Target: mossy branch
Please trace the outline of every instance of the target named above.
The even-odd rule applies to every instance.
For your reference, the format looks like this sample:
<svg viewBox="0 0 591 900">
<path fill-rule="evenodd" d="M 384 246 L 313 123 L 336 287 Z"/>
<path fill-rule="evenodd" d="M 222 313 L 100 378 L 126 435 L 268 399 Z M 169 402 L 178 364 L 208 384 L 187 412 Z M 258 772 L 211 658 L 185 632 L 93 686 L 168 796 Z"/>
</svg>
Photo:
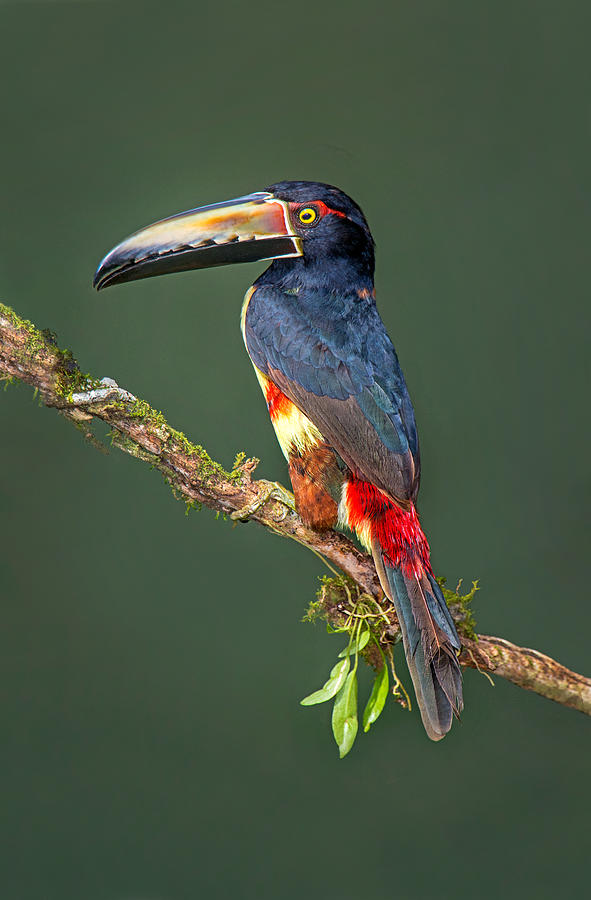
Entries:
<svg viewBox="0 0 591 900">
<path fill-rule="evenodd" d="M 202 446 L 194 444 L 168 424 L 163 414 L 116 385 L 111 379 L 99 380 L 82 372 L 70 351 L 59 349 L 54 333 L 40 330 L 0 303 L 0 378 L 6 382 L 18 380 L 35 387 L 46 406 L 56 408 L 91 440 L 96 441 L 89 427 L 93 419 L 100 419 L 109 425 L 114 445 L 160 470 L 176 495 L 188 505 L 204 505 L 235 520 L 249 518 L 282 537 L 292 538 L 325 558 L 347 576 L 326 580 L 311 613 L 337 626 L 345 620 L 352 590 L 357 597 L 366 596 L 382 610 L 380 640 L 385 645 L 394 643 L 400 635 L 395 613 L 384 599 L 371 557 L 360 551 L 350 539 L 336 531 L 317 533 L 306 527 L 294 511 L 290 493 L 271 482 L 251 478 L 258 461 L 239 453 L 230 472 L 211 459 Z M 445 593 L 463 639 L 462 664 L 487 673 L 495 673 L 524 688 L 591 715 L 591 679 L 571 671 L 538 651 L 519 647 L 502 638 L 476 634 L 468 604 L 473 594 Z"/>
</svg>

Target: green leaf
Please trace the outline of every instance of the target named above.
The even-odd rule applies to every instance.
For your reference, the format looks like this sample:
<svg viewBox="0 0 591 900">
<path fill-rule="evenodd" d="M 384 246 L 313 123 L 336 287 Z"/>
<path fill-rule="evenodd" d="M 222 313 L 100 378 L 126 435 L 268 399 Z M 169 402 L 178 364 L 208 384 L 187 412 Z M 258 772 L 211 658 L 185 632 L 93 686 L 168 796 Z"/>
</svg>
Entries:
<svg viewBox="0 0 591 900">
<path fill-rule="evenodd" d="M 300 703 L 305 706 L 321 703 L 331 699 L 337 694 L 342 687 L 349 671 L 350 665 L 350 660 L 348 657 L 342 661 L 336 664 L 331 671 L 329 678 L 322 688 L 302 699 Z"/>
<path fill-rule="evenodd" d="M 327 633 L 331 634 L 347 632 L 349 630 L 343 626 L 338 627 L 334 627 L 327 621 L 326 626 Z"/>
<path fill-rule="evenodd" d="M 352 670 L 347 676 L 344 684 L 336 697 L 333 709 L 332 720 L 333 735 L 339 748 L 340 759 L 344 757 L 352 748 L 358 730 L 357 709 L 357 680 L 356 671 Z"/>
<path fill-rule="evenodd" d="M 367 644 L 371 636 L 370 630 L 366 630 L 360 634 L 357 641 L 349 644 L 349 646 L 343 649 L 339 654 L 339 658 L 341 658 L 352 655 L 362 650 Z"/>
<path fill-rule="evenodd" d="M 364 732 L 368 732 L 371 726 L 379 717 L 383 709 L 388 694 L 389 682 L 388 668 L 384 659 L 384 663 L 381 670 L 376 674 L 372 691 L 363 714 L 363 724 Z"/>
</svg>

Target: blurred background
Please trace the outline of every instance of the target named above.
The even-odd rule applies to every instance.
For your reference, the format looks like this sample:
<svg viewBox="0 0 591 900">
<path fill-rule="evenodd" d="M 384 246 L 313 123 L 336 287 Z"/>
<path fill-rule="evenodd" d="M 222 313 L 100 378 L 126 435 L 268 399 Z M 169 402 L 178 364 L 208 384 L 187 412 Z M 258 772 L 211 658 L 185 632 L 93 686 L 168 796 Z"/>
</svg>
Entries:
<svg viewBox="0 0 591 900">
<path fill-rule="evenodd" d="M 239 449 L 260 457 L 259 476 L 287 481 L 286 469 L 239 334 L 242 293 L 263 268 L 255 264 L 138 282 L 95 295 L 90 282 L 99 259 L 122 237 L 160 216 L 256 190 L 282 178 L 335 182 L 363 205 L 376 239 L 378 304 L 402 362 L 415 404 L 423 451 L 422 515 L 437 571 L 453 583 L 478 577 L 477 628 L 544 651 L 576 670 L 589 672 L 588 504 L 589 472 L 588 364 L 591 12 L 586 2 L 466 2 L 215 3 L 45 2 L 0 3 L 0 110 L 0 298 L 72 349 L 84 370 L 109 377 L 156 407 L 227 466 Z M 324 570 L 315 556 L 250 524 L 233 528 L 206 511 L 188 516 L 155 471 L 115 450 L 102 455 L 21 385 L 0 393 L 0 572 L 2 615 L 0 658 L 1 897 L 11 900 L 188 900 L 197 896 L 355 900 L 580 896 L 588 874 L 589 720 L 496 678 L 494 690 L 476 671 L 466 672 L 464 720 L 440 746 L 427 741 L 417 716 L 391 706 L 342 763 L 330 734 L 329 708 L 302 709 L 298 700 L 323 682 L 340 640 L 300 621 Z"/>
</svg>

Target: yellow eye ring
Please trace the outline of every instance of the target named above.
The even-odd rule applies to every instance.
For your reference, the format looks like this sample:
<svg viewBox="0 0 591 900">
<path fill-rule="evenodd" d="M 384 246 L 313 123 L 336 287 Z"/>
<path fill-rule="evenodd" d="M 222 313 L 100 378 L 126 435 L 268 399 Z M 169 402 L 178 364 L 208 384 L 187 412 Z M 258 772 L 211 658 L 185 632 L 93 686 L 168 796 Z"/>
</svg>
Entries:
<svg viewBox="0 0 591 900">
<path fill-rule="evenodd" d="M 300 210 L 298 216 L 300 222 L 305 225 L 310 225 L 314 223 L 317 219 L 318 215 L 315 209 L 311 207 L 307 207 Z"/>
</svg>

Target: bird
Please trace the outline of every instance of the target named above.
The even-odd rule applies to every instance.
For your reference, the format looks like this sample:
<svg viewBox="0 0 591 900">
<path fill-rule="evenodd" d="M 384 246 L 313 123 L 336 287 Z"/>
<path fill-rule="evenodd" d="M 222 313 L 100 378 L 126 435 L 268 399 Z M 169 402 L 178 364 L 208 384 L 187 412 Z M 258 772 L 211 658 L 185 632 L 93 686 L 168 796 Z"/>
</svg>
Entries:
<svg viewBox="0 0 591 900">
<path fill-rule="evenodd" d="M 269 266 L 246 292 L 241 313 L 242 336 L 268 407 L 270 418 L 287 463 L 298 514 L 309 527 L 320 531 L 334 527 L 349 528 L 373 557 L 383 591 L 394 606 L 400 626 L 406 659 L 425 731 L 432 741 L 441 741 L 463 709 L 462 677 L 459 662 L 460 640 L 430 562 L 430 549 L 416 510 L 421 470 L 419 444 L 414 410 L 397 354 L 377 309 L 374 283 L 375 245 L 365 216 L 358 204 L 338 188 L 321 182 L 283 181 L 255 193 L 170 216 L 142 229 L 116 246 L 99 264 L 93 283 L 97 290 L 141 278 L 238 262 L 271 261 Z"/>
</svg>

